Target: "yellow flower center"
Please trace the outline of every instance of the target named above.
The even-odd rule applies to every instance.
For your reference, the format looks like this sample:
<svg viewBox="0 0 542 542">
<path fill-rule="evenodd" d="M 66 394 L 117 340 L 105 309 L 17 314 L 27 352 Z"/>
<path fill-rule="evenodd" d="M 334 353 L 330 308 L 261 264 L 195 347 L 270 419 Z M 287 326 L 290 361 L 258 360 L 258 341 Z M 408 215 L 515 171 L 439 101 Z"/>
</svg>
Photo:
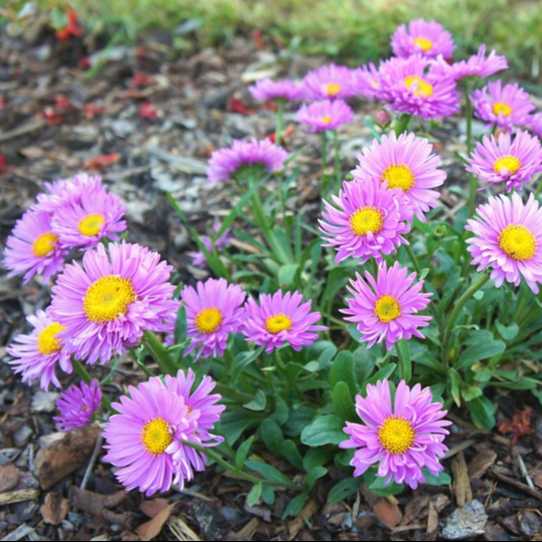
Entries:
<svg viewBox="0 0 542 542">
<path fill-rule="evenodd" d="M 505 155 L 495 161 L 494 166 L 494 171 L 499 174 L 506 175 L 511 175 L 517 172 L 521 165 L 520 160 L 516 157 L 512 155 Z"/>
<path fill-rule="evenodd" d="M 376 301 L 375 308 L 375 313 L 381 322 L 386 323 L 392 321 L 399 317 L 401 313 L 399 304 L 397 300 L 393 296 L 387 295 L 383 295 Z"/>
<path fill-rule="evenodd" d="M 45 355 L 49 355 L 58 352 L 61 348 L 61 341 L 57 337 L 58 334 L 66 328 L 59 323 L 53 322 L 41 330 L 37 338 L 37 347 L 40 354 Z"/>
<path fill-rule="evenodd" d="M 333 120 L 331 116 L 327 115 L 324 116 L 320 118 L 321 122 L 325 124 L 330 124 L 332 121 Z"/>
<path fill-rule="evenodd" d="M 196 316 L 195 323 L 197 328 L 201 333 L 208 334 L 214 332 L 220 325 L 222 321 L 222 315 L 219 309 L 212 307 L 201 310 Z"/>
<path fill-rule="evenodd" d="M 527 227 L 520 225 L 511 224 L 505 227 L 501 232 L 499 240 L 499 246 L 504 252 L 514 260 L 523 261 L 532 259 L 536 251 L 536 240 L 532 232 Z"/>
<path fill-rule="evenodd" d="M 85 236 L 90 237 L 96 236 L 100 234 L 105 223 L 105 217 L 101 214 L 90 214 L 80 220 L 78 227 L 80 233 Z"/>
<path fill-rule="evenodd" d="M 419 36 L 414 39 L 414 43 L 416 47 L 424 52 L 428 52 L 432 49 L 433 45 L 432 41 L 424 37 Z"/>
<path fill-rule="evenodd" d="M 405 165 L 395 165 L 387 168 L 383 174 L 383 178 L 386 182 L 388 187 L 393 189 L 396 188 L 406 191 L 413 187 L 415 180 L 414 176 L 410 168 Z"/>
<path fill-rule="evenodd" d="M 115 320 L 119 316 L 125 314 L 130 304 L 136 299 L 136 295 L 130 280 L 113 275 L 106 275 L 96 280 L 87 290 L 84 297 L 83 304 L 85 313 L 89 320 L 98 323 L 103 323 Z"/>
<path fill-rule="evenodd" d="M 331 82 L 324 85 L 324 90 L 326 95 L 333 97 L 338 95 L 341 90 L 341 85 L 337 83 L 333 82 Z"/>
<path fill-rule="evenodd" d="M 32 245 L 32 251 L 35 257 L 44 257 L 51 253 L 54 250 L 58 240 L 58 236 L 52 232 L 47 232 L 38 236 L 35 240 Z"/>
<path fill-rule="evenodd" d="M 383 223 L 381 211 L 373 207 L 364 207 L 357 210 L 350 218 L 351 229 L 355 235 L 360 236 L 365 235 L 368 233 L 378 233 L 382 228 Z"/>
<path fill-rule="evenodd" d="M 405 87 L 412 92 L 415 96 L 420 97 L 428 97 L 432 96 L 433 92 L 433 86 L 422 78 L 416 75 L 411 75 L 404 78 Z"/>
<path fill-rule="evenodd" d="M 415 438 L 415 432 L 410 422 L 403 418 L 394 416 L 389 416 L 383 423 L 378 430 L 378 437 L 381 444 L 390 454 L 400 454 L 409 450 L 413 443 Z"/>
<path fill-rule="evenodd" d="M 501 115 L 506 117 L 510 115 L 512 113 L 512 109 L 510 105 L 504 102 L 500 102 L 498 101 L 493 103 L 492 109 L 494 114 L 497 115 Z"/>
<path fill-rule="evenodd" d="M 158 417 L 145 424 L 143 428 L 142 437 L 143 444 L 148 452 L 157 455 L 163 453 L 172 441 L 172 439 L 167 422 L 163 418 Z"/>
<path fill-rule="evenodd" d="M 272 334 L 276 334 L 284 330 L 290 329 L 292 325 L 292 320 L 288 316 L 283 313 L 280 313 L 273 316 L 267 318 L 265 326 L 268 332 Z"/>
</svg>

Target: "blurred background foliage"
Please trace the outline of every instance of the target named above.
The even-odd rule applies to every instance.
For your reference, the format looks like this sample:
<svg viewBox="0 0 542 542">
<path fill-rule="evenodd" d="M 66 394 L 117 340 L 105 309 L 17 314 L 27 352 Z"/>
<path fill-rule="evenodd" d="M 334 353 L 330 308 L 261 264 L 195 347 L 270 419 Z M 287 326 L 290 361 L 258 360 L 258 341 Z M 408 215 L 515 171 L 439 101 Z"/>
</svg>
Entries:
<svg viewBox="0 0 542 542">
<path fill-rule="evenodd" d="M 542 53 L 542 0 L 73 0 L 68 4 L 76 9 L 85 27 L 92 32 L 105 35 L 114 43 L 135 42 L 142 33 L 158 29 L 171 31 L 178 36 L 186 36 L 188 32 L 196 32 L 200 43 L 206 45 L 226 44 L 237 34 L 260 30 L 280 44 L 310 54 L 321 54 L 347 62 L 356 63 L 378 59 L 389 54 L 389 37 L 398 24 L 417 17 L 435 19 L 444 24 L 453 34 L 457 44 L 459 57 L 474 52 L 481 42 L 504 53 L 509 59 L 514 76 L 537 82 L 540 78 L 540 65 Z M 64 0 L 35 0 L 36 4 L 43 10 L 64 10 L 68 3 Z M 7 5 L 16 10 L 28 3 L 21 0 L 7 0 Z"/>
</svg>

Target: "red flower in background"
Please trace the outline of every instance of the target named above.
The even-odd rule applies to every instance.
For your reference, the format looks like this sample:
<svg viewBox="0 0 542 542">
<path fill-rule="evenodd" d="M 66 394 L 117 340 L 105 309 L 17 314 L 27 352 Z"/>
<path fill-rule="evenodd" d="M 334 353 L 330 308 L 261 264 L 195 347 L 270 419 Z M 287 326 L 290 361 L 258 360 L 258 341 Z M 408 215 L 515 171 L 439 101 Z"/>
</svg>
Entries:
<svg viewBox="0 0 542 542">
<path fill-rule="evenodd" d="M 6 156 L 2 154 L 0 154 L 0 175 L 6 172 L 8 168 L 8 165 Z"/>
<path fill-rule="evenodd" d="M 73 8 L 69 8 L 66 13 L 67 22 L 66 26 L 57 30 L 56 33 L 57 39 L 60 41 L 66 41 L 74 37 L 80 37 L 83 33 L 83 29 L 79 24 L 77 12 Z"/>
<path fill-rule="evenodd" d="M 154 82 L 154 78 L 151 76 L 143 72 L 135 72 L 130 81 L 129 87 L 134 88 L 142 88 L 146 87 L 150 85 Z"/>
<path fill-rule="evenodd" d="M 245 102 L 238 98 L 232 96 L 229 99 L 227 105 L 227 110 L 230 112 L 236 113 L 244 115 L 249 115 L 254 114 L 255 110 L 249 107 Z"/>
<path fill-rule="evenodd" d="M 110 154 L 98 155 L 87 160 L 84 165 L 84 169 L 98 170 L 102 170 L 112 165 L 120 160 L 120 153 L 112 153 Z"/>
<path fill-rule="evenodd" d="M 147 101 L 141 104 L 138 109 L 138 113 L 139 117 L 145 119 L 150 120 L 154 120 L 158 118 L 158 111 L 152 103 Z"/>
</svg>

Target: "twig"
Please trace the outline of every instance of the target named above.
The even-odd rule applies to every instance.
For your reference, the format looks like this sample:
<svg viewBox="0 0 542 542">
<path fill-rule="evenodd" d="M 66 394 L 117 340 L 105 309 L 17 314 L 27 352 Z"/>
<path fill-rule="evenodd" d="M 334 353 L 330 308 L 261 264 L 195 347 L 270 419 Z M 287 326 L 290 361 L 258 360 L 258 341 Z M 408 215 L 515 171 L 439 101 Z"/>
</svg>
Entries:
<svg viewBox="0 0 542 542">
<path fill-rule="evenodd" d="M 81 483 L 80 485 L 80 489 L 85 489 L 100 451 L 103 440 L 102 432 L 98 436 L 96 439 L 95 446 L 86 469 Z"/>
<path fill-rule="evenodd" d="M 475 439 L 469 439 L 449 449 L 447 453 L 445 454 L 444 459 L 447 459 L 468 448 L 473 444 L 475 443 Z"/>
<path fill-rule="evenodd" d="M 38 130 L 44 127 L 46 123 L 41 120 L 36 120 L 35 122 L 28 124 L 22 126 L 18 128 L 11 131 L 0 134 L 0 143 L 8 141 Z"/>
<path fill-rule="evenodd" d="M 516 457 L 520 470 L 526 481 L 528 486 L 532 489 L 536 489 L 535 488 L 534 484 L 528 472 L 525 464 L 521 455 L 517 449 L 513 449 L 513 455 Z"/>
<path fill-rule="evenodd" d="M 35 489 L 23 489 L 21 490 L 17 490 L 6 492 L 0 493 L 0 506 L 33 500 L 39 499 L 39 490 Z"/>
<path fill-rule="evenodd" d="M 489 474 L 498 480 L 502 482 L 506 483 L 527 494 L 541 501 L 542 501 L 542 492 L 535 489 L 531 488 L 527 485 L 501 473 L 493 469 L 489 470 Z"/>
</svg>

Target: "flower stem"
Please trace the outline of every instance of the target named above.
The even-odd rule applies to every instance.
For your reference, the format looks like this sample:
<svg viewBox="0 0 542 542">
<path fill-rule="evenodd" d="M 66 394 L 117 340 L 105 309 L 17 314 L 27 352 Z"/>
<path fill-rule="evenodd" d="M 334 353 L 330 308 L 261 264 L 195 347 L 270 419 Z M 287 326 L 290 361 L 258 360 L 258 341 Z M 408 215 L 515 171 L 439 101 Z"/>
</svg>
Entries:
<svg viewBox="0 0 542 542">
<path fill-rule="evenodd" d="M 284 115 L 284 104 L 282 100 L 277 100 L 277 110 L 275 118 L 275 141 L 277 145 L 281 145 L 283 137 Z"/>
<path fill-rule="evenodd" d="M 417 275 L 421 275 L 421 270 L 417 257 L 414 252 L 410 244 L 405 244 L 405 248 L 417 274 Z"/>
<path fill-rule="evenodd" d="M 81 362 L 77 360 L 73 360 L 73 365 L 76 373 L 84 382 L 88 384 L 92 379 L 91 375 L 88 372 L 84 366 Z"/>
<path fill-rule="evenodd" d="M 397 136 L 401 134 L 407 130 L 411 119 L 411 115 L 404 113 L 397 118 L 396 119 L 394 125 L 394 130 Z"/>
<path fill-rule="evenodd" d="M 407 342 L 403 340 L 399 340 L 395 346 L 397 355 L 399 359 L 399 372 L 400 378 L 404 380 L 407 384 L 411 380 L 412 374 L 412 365 L 409 346 Z"/>
<path fill-rule="evenodd" d="M 175 364 L 166 348 L 155 334 L 150 331 L 145 331 L 143 338 L 143 342 L 159 366 L 162 373 L 165 374 L 175 374 L 177 371 Z"/>
<path fill-rule="evenodd" d="M 466 120 L 466 145 L 467 155 L 470 157 L 473 148 L 472 127 L 472 120 L 473 114 L 472 103 L 470 99 L 470 88 L 467 86 L 464 93 L 465 110 Z M 467 209 L 469 217 L 473 215 L 475 207 L 477 187 L 478 185 L 476 177 L 471 174 L 469 184 L 469 193 L 467 203 Z"/>
<path fill-rule="evenodd" d="M 334 173 L 337 184 L 340 184 L 342 174 L 341 169 L 340 145 L 339 139 L 337 131 L 333 131 L 334 159 Z"/>
<path fill-rule="evenodd" d="M 284 483 L 265 480 L 240 469 L 223 458 L 221 454 L 211 449 L 183 439 L 182 443 L 204 454 L 226 470 L 232 472 L 239 478 L 250 482 L 254 484 L 259 483 L 280 487 L 284 487 L 286 484 Z M 286 487 L 292 487 L 294 484 L 290 484 Z"/>
<path fill-rule="evenodd" d="M 449 340 L 454 326 L 464 305 L 473 295 L 477 291 L 486 283 L 489 278 L 488 274 L 484 273 L 476 280 L 470 286 L 458 299 L 448 318 L 447 324 L 443 334 L 442 343 L 442 347 L 443 357 L 446 361 L 446 366 L 448 363 L 449 357 Z"/>
</svg>

